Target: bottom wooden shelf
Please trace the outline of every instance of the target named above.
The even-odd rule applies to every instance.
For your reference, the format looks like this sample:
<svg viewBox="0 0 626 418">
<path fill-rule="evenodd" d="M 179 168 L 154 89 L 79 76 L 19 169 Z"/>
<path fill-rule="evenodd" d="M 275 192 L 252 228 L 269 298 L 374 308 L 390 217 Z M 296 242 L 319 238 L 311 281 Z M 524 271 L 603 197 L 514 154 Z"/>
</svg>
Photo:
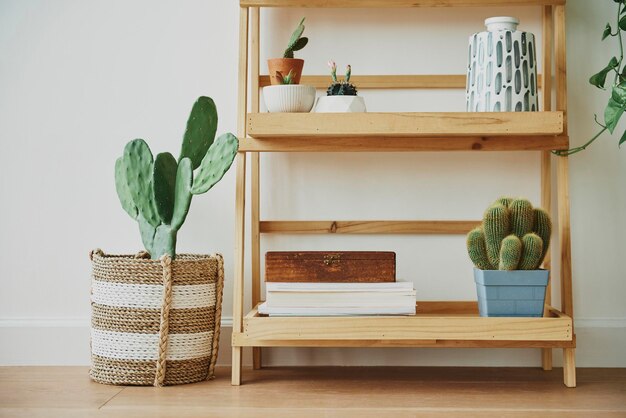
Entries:
<svg viewBox="0 0 626 418">
<path fill-rule="evenodd" d="M 492 348 L 507 347 L 575 348 L 575 338 L 573 331 L 572 318 L 551 307 L 547 310 L 551 315 L 540 318 L 520 318 L 516 317 L 488 318 L 478 316 L 477 302 L 430 302 L 417 302 L 415 316 L 311 317 L 271 317 L 259 315 L 256 307 L 245 316 L 243 323 L 243 332 L 233 332 L 233 346 L 246 346 L 267 347 L 278 346 L 311 347 L 476 347 Z"/>
</svg>

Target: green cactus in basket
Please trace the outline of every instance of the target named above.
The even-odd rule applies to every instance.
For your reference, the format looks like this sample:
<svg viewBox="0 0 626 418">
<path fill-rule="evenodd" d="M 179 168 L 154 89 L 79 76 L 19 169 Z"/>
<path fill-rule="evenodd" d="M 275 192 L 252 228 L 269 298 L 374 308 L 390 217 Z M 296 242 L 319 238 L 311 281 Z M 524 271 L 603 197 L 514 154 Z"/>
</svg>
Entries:
<svg viewBox="0 0 626 418">
<path fill-rule="evenodd" d="M 533 270 L 538 269 L 545 257 L 549 248 L 552 226 L 549 214 L 541 208 L 533 208 L 529 200 L 504 197 L 499 199 L 485 211 L 482 224 L 468 233 L 467 240 L 467 247 L 469 256 L 476 268 L 484 270 Z"/>
<path fill-rule="evenodd" d="M 357 88 L 353 84 L 349 83 L 351 75 L 351 66 L 348 64 L 344 80 L 338 80 L 336 73 L 337 66 L 335 62 L 331 60 L 327 63 L 331 70 L 331 74 L 332 84 L 328 87 L 327 92 L 327 96 L 339 96 L 343 95 L 348 96 L 357 96 Z"/>
<path fill-rule="evenodd" d="M 298 51 L 302 49 L 307 45 L 308 41 L 308 37 L 302 37 L 305 28 L 304 24 L 305 18 L 302 18 L 299 24 L 292 34 L 289 41 L 288 45 L 284 53 L 283 58 L 294 58 L 294 51 Z"/>
<path fill-rule="evenodd" d="M 148 145 L 143 139 L 132 140 L 126 145 L 122 157 L 118 158 L 115 165 L 115 181 L 117 193 L 123 208 L 132 218 L 138 221 L 141 237 L 145 247 L 152 259 L 157 259 L 166 254 L 175 257 L 177 232 L 185 221 L 190 206 L 192 195 L 205 193 L 217 183 L 230 168 L 238 149 L 238 139 L 232 133 L 225 133 L 215 139 L 218 119 L 216 106 L 211 98 L 202 96 L 194 103 L 187 124 L 183 139 L 181 152 L 178 161 L 169 152 L 159 153 L 155 159 Z"/>
</svg>

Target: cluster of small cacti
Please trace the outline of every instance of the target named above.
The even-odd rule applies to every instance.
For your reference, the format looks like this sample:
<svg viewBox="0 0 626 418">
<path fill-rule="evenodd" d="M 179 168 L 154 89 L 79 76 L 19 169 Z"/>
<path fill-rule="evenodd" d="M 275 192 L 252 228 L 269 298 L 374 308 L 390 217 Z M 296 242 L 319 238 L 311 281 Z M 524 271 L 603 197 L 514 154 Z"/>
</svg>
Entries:
<svg viewBox="0 0 626 418">
<path fill-rule="evenodd" d="M 487 209 L 481 225 L 469 232 L 467 239 L 467 246 L 469 255 L 476 268 L 483 270 L 534 270 L 539 268 L 549 248 L 552 226 L 549 214 L 545 210 L 538 208 L 533 208 L 530 202 L 524 199 L 501 198 Z"/>
<path fill-rule="evenodd" d="M 284 85 L 288 85 L 295 84 L 295 77 L 296 75 L 292 68 L 286 76 L 285 76 L 279 71 L 276 72 L 276 77 L 280 84 Z"/>
<path fill-rule="evenodd" d="M 354 85 L 349 83 L 351 75 L 351 67 L 349 64 L 347 67 L 345 79 L 341 81 L 337 79 L 336 71 L 337 67 L 334 61 L 329 61 L 328 64 L 331 69 L 331 74 L 332 84 L 328 87 L 327 91 L 327 95 L 330 96 L 344 95 L 349 96 L 357 96 L 357 89 Z"/>
<path fill-rule="evenodd" d="M 300 23 L 292 34 L 287 47 L 284 53 L 283 58 L 294 58 L 294 51 L 298 51 L 304 48 L 308 42 L 308 37 L 302 37 L 305 27 L 303 24 L 305 19 L 303 17 Z"/>
<path fill-rule="evenodd" d="M 122 157 L 117 160 L 115 166 L 115 177 L 117 193 L 123 208 L 132 218 L 138 221 L 141 235 L 145 248 L 154 260 L 165 254 L 175 257 L 176 239 L 177 233 L 185 220 L 190 206 L 192 195 L 205 193 L 217 183 L 230 168 L 238 149 L 238 139 L 232 133 L 226 133 L 215 139 L 218 120 L 216 106 L 212 99 L 207 97 L 200 97 L 194 104 L 188 121 L 178 161 L 168 152 L 158 154 L 155 159 L 146 142 L 142 139 L 136 139 L 127 143 Z"/>
</svg>

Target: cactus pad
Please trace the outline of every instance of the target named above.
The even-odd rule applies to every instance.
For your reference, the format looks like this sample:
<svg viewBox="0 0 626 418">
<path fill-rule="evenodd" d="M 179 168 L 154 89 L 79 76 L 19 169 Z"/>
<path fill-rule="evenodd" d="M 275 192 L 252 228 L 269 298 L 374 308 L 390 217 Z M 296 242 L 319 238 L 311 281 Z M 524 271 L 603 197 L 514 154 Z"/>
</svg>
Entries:
<svg viewBox="0 0 626 418">
<path fill-rule="evenodd" d="M 122 156 L 116 160 L 115 169 L 115 178 L 116 190 L 121 204 L 123 208 L 133 219 L 137 219 L 138 214 L 138 210 L 134 202 L 131 194 L 126 176 L 126 170 Z"/>
<path fill-rule="evenodd" d="M 178 230 L 184 222 L 188 213 L 192 197 L 191 190 L 193 183 L 193 173 L 191 160 L 188 158 L 184 158 L 180 161 L 176 175 L 174 207 L 171 225 L 174 230 Z"/>
<path fill-rule="evenodd" d="M 154 161 L 153 184 L 153 192 L 157 210 L 162 223 L 169 224 L 171 221 L 174 205 L 174 196 L 176 180 L 177 166 L 176 159 L 169 153 L 159 153 Z"/>
<path fill-rule="evenodd" d="M 150 224 L 155 227 L 160 224 L 160 219 L 157 213 L 156 206 L 154 202 L 152 189 L 153 175 L 153 157 L 149 147 L 145 141 L 141 139 L 135 139 L 127 144 L 124 150 L 123 165 L 126 169 L 126 176 L 127 184 L 136 206 L 143 217 Z"/>
<path fill-rule="evenodd" d="M 214 186 L 220 180 L 230 167 L 236 155 L 238 148 L 238 139 L 232 133 L 226 133 L 217 138 L 205 156 L 193 181 L 193 185 L 191 189 L 191 194 L 201 194 L 206 192 Z"/>
<path fill-rule="evenodd" d="M 202 96 L 194 103 L 189 117 L 184 135 L 179 161 L 186 157 L 190 158 L 192 162 L 194 171 L 199 165 L 214 141 L 218 123 L 218 118 L 216 106 L 213 100 L 208 97 Z"/>
</svg>

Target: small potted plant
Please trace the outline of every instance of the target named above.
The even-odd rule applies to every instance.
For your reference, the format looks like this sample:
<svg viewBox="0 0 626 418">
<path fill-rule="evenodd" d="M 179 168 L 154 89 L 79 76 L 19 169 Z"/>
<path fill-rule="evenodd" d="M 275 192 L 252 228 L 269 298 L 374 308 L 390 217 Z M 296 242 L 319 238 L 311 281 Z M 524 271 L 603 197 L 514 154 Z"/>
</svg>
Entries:
<svg viewBox="0 0 626 418">
<path fill-rule="evenodd" d="M 130 140 L 115 165 L 115 185 L 122 208 L 137 222 L 145 250 L 136 255 L 109 255 L 98 249 L 91 252 L 92 268 L 92 320 L 91 343 L 92 357 L 91 378 L 99 383 L 130 385 L 169 385 L 201 381 L 213 376 L 219 341 L 221 303 L 224 275 L 222 255 L 177 254 L 176 249 L 177 233 L 185 221 L 193 195 L 203 194 L 213 187 L 229 169 L 238 150 L 238 138 L 227 132 L 216 139 L 217 111 L 213 99 L 201 96 L 193 106 L 184 135 L 179 159 L 166 152 L 154 156 L 143 139 Z"/>
<path fill-rule="evenodd" d="M 294 74 L 292 69 L 285 77 L 281 72 L 276 72 L 276 78 L 282 84 L 263 87 L 263 95 L 267 108 L 269 112 L 308 112 L 312 109 L 315 99 L 315 86 L 295 84 Z"/>
<path fill-rule="evenodd" d="M 278 74 L 284 76 L 292 73 L 292 84 L 299 84 L 305 60 L 294 58 L 294 51 L 298 51 L 302 49 L 308 44 L 308 37 L 302 37 L 305 28 L 304 23 L 305 18 L 303 18 L 292 34 L 282 58 L 278 58 L 268 59 L 268 66 L 271 83 L 273 85 L 282 85 L 283 83 L 279 78 Z"/>
<path fill-rule="evenodd" d="M 331 76 L 332 84 L 328 87 L 326 96 L 319 97 L 315 106 L 315 112 L 322 113 L 349 112 L 366 112 L 366 107 L 363 98 L 357 95 L 357 89 L 354 85 L 350 83 L 351 73 L 351 65 L 347 66 L 346 74 L 344 80 L 338 80 L 336 73 L 337 68 L 334 61 L 329 61 L 328 64 L 331 70 Z"/>
<path fill-rule="evenodd" d="M 549 248 L 552 226 L 549 214 L 542 209 L 533 207 L 527 199 L 501 198 L 487 209 L 481 225 L 469 232 L 467 239 L 468 254 L 475 266 L 474 275 L 477 291 L 479 311 L 481 316 L 532 317 L 543 317 L 545 297 L 545 291 L 549 278 L 549 271 L 540 268 Z"/>
</svg>

